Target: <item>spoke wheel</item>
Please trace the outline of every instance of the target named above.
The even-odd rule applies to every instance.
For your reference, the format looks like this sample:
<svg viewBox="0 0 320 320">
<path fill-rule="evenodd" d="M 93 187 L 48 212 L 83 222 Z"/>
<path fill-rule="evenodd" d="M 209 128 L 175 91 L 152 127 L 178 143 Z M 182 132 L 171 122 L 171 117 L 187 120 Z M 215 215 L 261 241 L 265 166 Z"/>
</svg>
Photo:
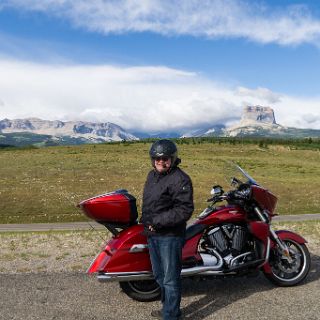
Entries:
<svg viewBox="0 0 320 320">
<path fill-rule="evenodd" d="M 152 280 L 145 280 L 141 281 L 136 281 L 120 282 L 120 286 L 123 291 L 130 297 L 135 300 L 145 302 L 157 300 L 160 298 L 161 292 L 160 288 L 156 281 Z"/>
<path fill-rule="evenodd" d="M 275 284 L 279 286 L 292 286 L 297 284 L 301 282 L 307 275 L 310 269 L 311 261 L 309 252 L 306 245 L 297 243 L 293 240 L 289 239 L 282 240 L 287 246 L 289 250 L 291 261 L 288 261 L 288 259 L 282 255 L 281 251 L 277 245 L 272 250 L 271 248 L 269 263 L 271 267 L 272 271 L 271 273 L 265 273 L 266 277 Z"/>
</svg>

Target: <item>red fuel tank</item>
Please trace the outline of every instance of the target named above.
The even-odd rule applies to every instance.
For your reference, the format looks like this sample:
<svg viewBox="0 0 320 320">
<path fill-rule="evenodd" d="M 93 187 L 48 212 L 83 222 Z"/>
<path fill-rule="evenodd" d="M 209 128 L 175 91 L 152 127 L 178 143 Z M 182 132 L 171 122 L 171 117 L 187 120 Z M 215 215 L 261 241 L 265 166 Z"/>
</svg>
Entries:
<svg viewBox="0 0 320 320">
<path fill-rule="evenodd" d="M 136 204 L 136 198 L 129 194 L 127 190 L 118 190 L 116 191 L 96 196 L 86 200 L 82 201 L 79 206 L 85 213 L 88 217 L 98 222 L 110 223 L 117 224 L 132 224 L 136 221 L 138 216 Z"/>
</svg>

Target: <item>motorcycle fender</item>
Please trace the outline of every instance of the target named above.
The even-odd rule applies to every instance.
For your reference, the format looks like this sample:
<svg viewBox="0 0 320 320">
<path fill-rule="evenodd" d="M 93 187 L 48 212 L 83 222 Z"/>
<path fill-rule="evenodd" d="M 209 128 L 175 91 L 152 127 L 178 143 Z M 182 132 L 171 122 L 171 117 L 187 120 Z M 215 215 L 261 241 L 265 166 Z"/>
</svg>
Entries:
<svg viewBox="0 0 320 320">
<path fill-rule="evenodd" d="M 281 240 L 288 239 L 290 239 L 300 244 L 308 243 L 306 242 L 308 241 L 299 235 L 291 231 L 285 230 L 280 230 L 276 231 L 276 233 Z"/>
<path fill-rule="evenodd" d="M 293 240 L 298 243 L 301 244 L 307 243 L 307 240 L 302 237 L 299 235 L 291 231 L 285 230 L 280 230 L 276 231 L 277 236 L 282 240 L 289 239 Z M 263 265 L 263 269 L 265 273 L 271 273 L 271 271 L 272 271 L 269 263 L 268 262 Z M 273 241 L 271 241 L 271 248 L 275 246 L 275 242 Z"/>
</svg>

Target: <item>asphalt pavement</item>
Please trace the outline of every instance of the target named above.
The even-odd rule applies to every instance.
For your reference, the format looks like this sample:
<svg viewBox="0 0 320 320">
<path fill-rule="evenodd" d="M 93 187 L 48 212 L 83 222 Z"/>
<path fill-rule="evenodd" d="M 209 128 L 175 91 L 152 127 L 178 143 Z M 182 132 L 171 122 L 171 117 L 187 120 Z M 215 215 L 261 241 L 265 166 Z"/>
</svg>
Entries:
<svg viewBox="0 0 320 320">
<path fill-rule="evenodd" d="M 119 287 L 118 283 L 99 283 L 95 277 L 77 273 L 52 273 L 48 274 L 42 273 L 34 274 L 0 274 L 0 320 L 75 320 L 116 320 L 120 319 L 137 320 L 151 320 L 150 312 L 160 308 L 160 301 L 145 303 L 134 301 L 124 294 Z M 315 320 L 320 318 L 319 290 L 320 286 L 320 257 L 313 255 L 311 272 L 307 278 L 301 285 L 287 288 L 274 286 L 262 274 L 254 278 L 231 278 L 202 281 L 189 279 L 183 279 L 182 310 L 186 319 L 199 320 L 211 319 L 228 320 L 284 319 L 297 320 Z"/>
<path fill-rule="evenodd" d="M 63 230 L 90 230 L 91 228 L 105 230 L 105 227 L 98 223 L 94 221 L 88 221 L 86 222 L 82 222 L 60 223 L 43 223 L 21 224 L 0 224 L 0 232 L 8 232 L 31 231 L 40 231 Z M 318 214 L 310 214 L 288 215 L 281 215 L 273 217 L 273 221 L 277 222 L 296 221 L 320 220 L 320 213 Z"/>
</svg>

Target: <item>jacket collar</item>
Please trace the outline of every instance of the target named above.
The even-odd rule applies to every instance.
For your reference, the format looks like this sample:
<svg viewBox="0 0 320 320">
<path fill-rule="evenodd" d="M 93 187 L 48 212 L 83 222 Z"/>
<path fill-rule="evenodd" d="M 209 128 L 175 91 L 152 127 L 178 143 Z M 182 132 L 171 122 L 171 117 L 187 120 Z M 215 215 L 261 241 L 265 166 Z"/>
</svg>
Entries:
<svg viewBox="0 0 320 320">
<path fill-rule="evenodd" d="M 158 172 L 154 167 L 154 172 L 155 176 L 160 177 L 158 178 L 166 176 L 170 174 L 176 170 L 177 168 L 177 166 L 175 166 L 171 168 L 168 171 L 164 172 Z"/>
</svg>

